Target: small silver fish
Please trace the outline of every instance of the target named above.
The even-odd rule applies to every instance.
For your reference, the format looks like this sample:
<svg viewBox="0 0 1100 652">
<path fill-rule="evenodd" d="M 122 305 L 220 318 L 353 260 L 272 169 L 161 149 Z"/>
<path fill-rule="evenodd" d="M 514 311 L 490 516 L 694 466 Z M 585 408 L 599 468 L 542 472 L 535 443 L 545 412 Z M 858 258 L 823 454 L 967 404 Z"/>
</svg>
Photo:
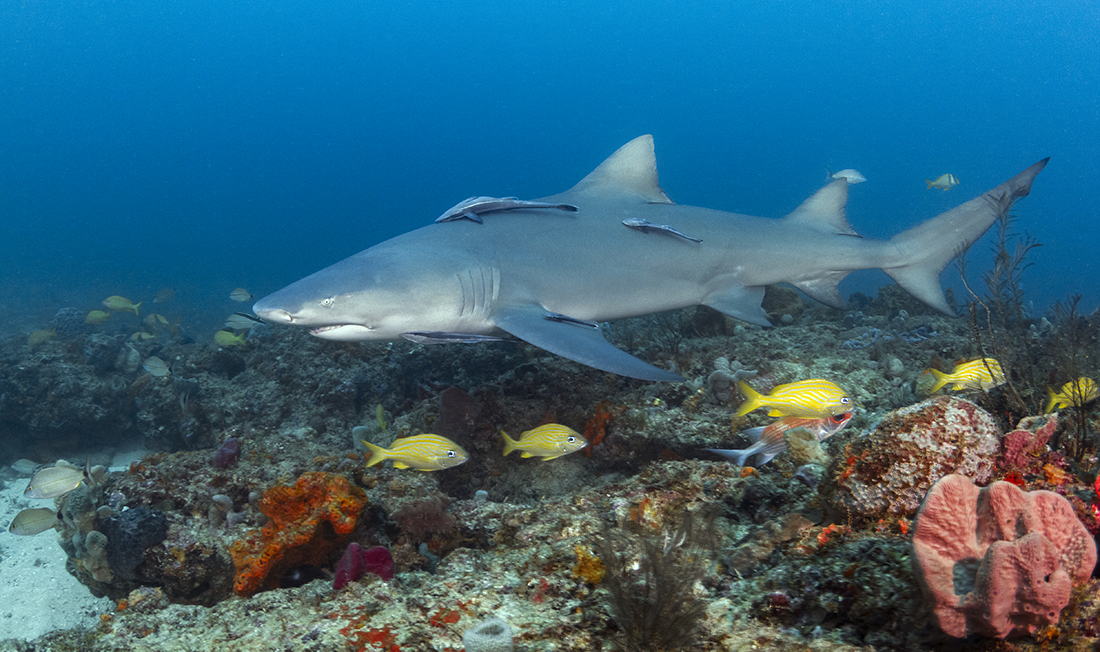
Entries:
<svg viewBox="0 0 1100 652">
<path fill-rule="evenodd" d="M 88 462 L 83 469 L 63 461 L 59 461 L 55 466 L 42 469 L 34 475 L 24 492 L 25 497 L 35 499 L 43 499 L 54 498 L 65 494 L 75 489 L 86 481 L 91 481 L 90 468 Z"/>
<path fill-rule="evenodd" d="M 687 235 L 675 229 L 669 225 L 659 225 L 642 218 L 629 218 L 622 221 L 625 226 L 635 229 L 643 233 L 647 233 L 651 230 L 664 232 L 697 243 L 702 243 L 701 239 L 695 238 Z"/>
<path fill-rule="evenodd" d="M 861 173 L 854 169 L 844 169 L 837 172 L 833 173 L 827 167 L 828 179 L 834 180 L 843 178 L 846 179 L 848 184 L 852 185 L 868 181 Z"/>
<path fill-rule="evenodd" d="M 486 213 L 522 209 L 553 209 L 571 212 L 578 212 L 578 207 L 570 204 L 555 204 L 523 200 L 513 197 L 498 198 L 483 196 L 475 196 L 467 199 L 457 204 L 434 221 L 440 223 L 466 219 L 479 223 L 483 222 L 481 215 Z"/>
<path fill-rule="evenodd" d="M 925 180 L 928 189 L 937 188 L 946 191 L 953 187 L 957 186 L 960 182 L 955 175 L 948 173 L 940 176 L 933 181 Z"/>
<path fill-rule="evenodd" d="M 247 330 L 258 324 L 265 323 L 257 317 L 244 313 L 238 312 L 233 314 L 225 321 L 225 327 L 234 330 Z"/>
<path fill-rule="evenodd" d="M 38 534 L 52 528 L 58 521 L 57 515 L 52 509 L 44 508 L 28 508 L 19 512 L 13 520 L 9 527 L 9 532 L 16 535 L 27 536 Z"/>
<path fill-rule="evenodd" d="M 732 450 L 722 449 L 705 449 L 722 456 L 743 467 L 746 461 L 754 455 L 758 454 L 762 455 L 761 466 L 786 449 L 784 434 L 790 429 L 799 427 L 807 429 L 820 441 L 824 440 L 842 429 L 853 416 L 852 411 L 837 415 L 823 418 L 784 417 L 766 426 L 749 429 L 740 433 L 749 436 L 755 443 L 745 449 Z"/>
</svg>

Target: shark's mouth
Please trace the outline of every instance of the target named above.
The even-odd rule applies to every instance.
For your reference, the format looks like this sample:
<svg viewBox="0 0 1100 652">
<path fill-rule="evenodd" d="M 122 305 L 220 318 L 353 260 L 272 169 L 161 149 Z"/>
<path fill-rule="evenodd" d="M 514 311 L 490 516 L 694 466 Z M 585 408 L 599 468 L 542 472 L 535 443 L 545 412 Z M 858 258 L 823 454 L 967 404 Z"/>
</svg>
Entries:
<svg viewBox="0 0 1100 652">
<path fill-rule="evenodd" d="M 360 341 L 372 339 L 378 339 L 377 334 L 372 333 L 372 329 L 360 324 L 337 324 L 317 327 L 310 330 L 311 335 L 323 339 L 341 341 Z"/>
</svg>

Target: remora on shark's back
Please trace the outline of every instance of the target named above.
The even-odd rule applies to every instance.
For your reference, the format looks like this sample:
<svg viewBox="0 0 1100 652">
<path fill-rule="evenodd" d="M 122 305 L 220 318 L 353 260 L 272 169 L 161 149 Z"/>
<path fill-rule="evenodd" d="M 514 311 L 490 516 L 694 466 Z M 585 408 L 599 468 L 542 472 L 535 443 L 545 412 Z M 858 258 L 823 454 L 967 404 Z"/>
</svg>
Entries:
<svg viewBox="0 0 1100 652">
<path fill-rule="evenodd" d="M 939 286 L 939 275 L 956 254 L 972 244 L 1029 189 L 1046 158 L 984 194 L 883 242 L 859 237 L 845 218 L 848 183 L 843 177 L 825 186 L 782 219 L 771 219 L 674 204 L 659 186 L 652 136 L 646 135 L 627 143 L 570 190 L 537 201 L 577 207 L 578 213 L 520 208 L 483 214 L 483 224 L 467 220 L 431 224 L 381 243 L 296 282 L 254 304 L 254 312 L 270 322 L 312 327 L 314 336 L 336 340 L 394 340 L 411 333 L 418 341 L 469 342 L 499 330 L 559 355 L 602 370 L 648 380 L 683 380 L 680 376 L 637 359 L 607 342 L 596 323 L 703 304 L 751 324 L 770 325 L 761 306 L 765 286 L 787 281 L 827 306 L 845 307 L 836 286 L 852 270 L 881 268 L 913 296 L 942 312 L 953 314 Z M 703 242 L 680 237 L 657 237 L 623 225 L 632 218 L 693 235 Z"/>
</svg>

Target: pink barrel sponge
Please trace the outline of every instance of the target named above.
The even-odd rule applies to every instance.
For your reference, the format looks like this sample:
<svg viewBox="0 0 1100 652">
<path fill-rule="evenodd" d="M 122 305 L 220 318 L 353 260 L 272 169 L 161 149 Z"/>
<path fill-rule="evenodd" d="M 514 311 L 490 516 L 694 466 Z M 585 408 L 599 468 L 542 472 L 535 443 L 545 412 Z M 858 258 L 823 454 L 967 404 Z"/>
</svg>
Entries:
<svg viewBox="0 0 1100 652">
<path fill-rule="evenodd" d="M 961 638 L 974 633 L 1003 639 L 1015 632 L 1032 634 L 1045 625 L 1056 623 L 1062 609 L 1068 604 L 1073 584 L 1089 579 L 1097 560 L 1097 546 L 1065 498 L 1049 491 L 1024 492 L 1010 482 L 997 482 L 980 489 L 963 475 L 947 475 L 932 486 L 918 512 L 912 543 L 914 574 L 944 633 Z"/>
</svg>

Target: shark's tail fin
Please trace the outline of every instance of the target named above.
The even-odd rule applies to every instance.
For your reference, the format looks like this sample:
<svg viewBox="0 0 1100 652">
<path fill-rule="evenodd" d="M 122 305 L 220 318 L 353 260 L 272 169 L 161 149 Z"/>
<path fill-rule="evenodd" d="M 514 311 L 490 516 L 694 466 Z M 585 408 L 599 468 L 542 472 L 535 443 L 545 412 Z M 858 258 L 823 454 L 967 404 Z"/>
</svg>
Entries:
<svg viewBox="0 0 1100 652">
<path fill-rule="evenodd" d="M 883 269 L 906 291 L 930 306 L 948 315 L 955 314 L 943 294 L 939 282 L 940 273 L 958 254 L 964 251 L 987 231 L 994 222 L 1005 215 L 1015 201 L 1029 194 L 1032 181 L 1050 159 L 1046 158 L 1031 166 L 1008 181 L 972 200 L 895 236 L 888 243 L 894 250 L 899 263 Z"/>
</svg>

